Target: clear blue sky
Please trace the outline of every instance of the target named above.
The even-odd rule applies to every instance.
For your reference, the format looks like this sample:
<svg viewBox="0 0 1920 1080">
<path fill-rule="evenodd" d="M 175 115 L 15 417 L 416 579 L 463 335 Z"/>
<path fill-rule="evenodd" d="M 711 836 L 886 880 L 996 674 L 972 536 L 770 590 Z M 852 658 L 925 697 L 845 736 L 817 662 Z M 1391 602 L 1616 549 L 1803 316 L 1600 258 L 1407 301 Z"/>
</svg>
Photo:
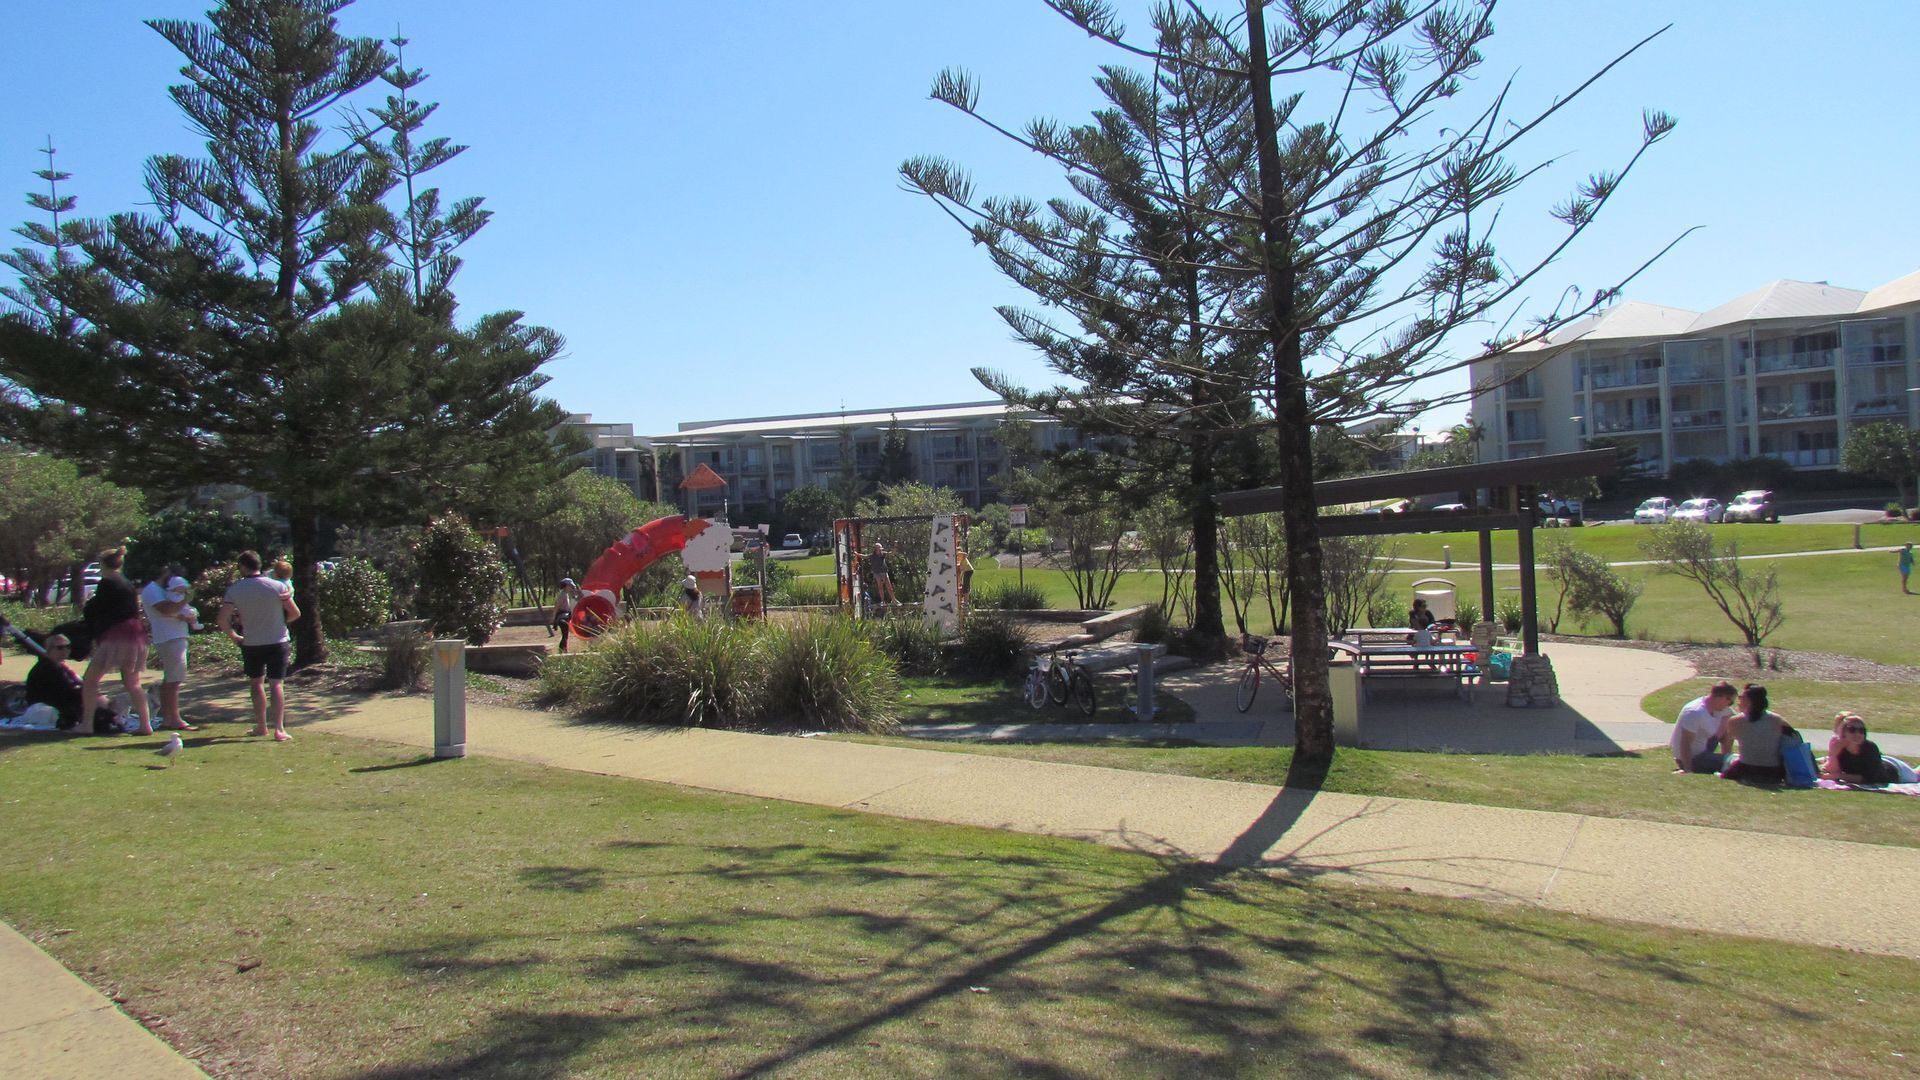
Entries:
<svg viewBox="0 0 1920 1080">
<path fill-rule="evenodd" d="M 1044 382 L 1044 367 L 1010 337 L 992 306 L 1022 300 L 943 214 L 898 186 L 896 166 L 914 153 L 942 153 L 970 167 L 984 192 L 1045 196 L 1059 191 L 1059 176 L 925 94 L 941 67 L 964 65 L 983 79 L 983 109 L 1012 124 L 1040 114 L 1077 122 L 1095 105 L 1094 67 L 1117 59 L 1035 0 L 711 4 L 361 0 L 342 15 L 348 32 L 412 38 L 406 60 L 431 74 L 424 96 L 443 103 L 431 130 L 473 147 L 437 178 L 447 195 L 481 194 L 496 217 L 467 250 L 460 291 L 467 313 L 515 307 L 568 338 L 548 391 L 568 408 L 658 433 L 686 420 L 983 399 L 967 369 L 982 364 Z M 1920 39 L 1920 3 L 1886 0 L 1819 5 L 1771 0 L 1618 0 L 1597 4 L 1511 0 L 1501 8 L 1481 83 L 1516 74 L 1516 97 L 1537 105 L 1668 20 L 1676 25 L 1530 142 L 1528 157 L 1561 159 L 1506 212 L 1508 250 L 1536 251 L 1551 235 L 1544 210 L 1586 172 L 1615 165 L 1635 142 L 1643 106 L 1675 112 L 1681 128 L 1650 156 L 1589 236 L 1531 292 L 1544 303 L 1569 284 L 1604 285 L 1691 226 L 1701 229 L 1629 289 L 1634 298 L 1701 310 L 1781 276 L 1867 289 L 1920 267 L 1913 193 L 1920 176 L 1920 114 L 1911 105 L 1912 44 Z M 132 208 L 147 154 L 197 148 L 166 94 L 181 61 L 142 18 L 200 16 L 208 0 L 73 0 L 8 4 L 0 16 L 0 166 L 24 194 L 48 134 L 88 215 Z"/>
</svg>

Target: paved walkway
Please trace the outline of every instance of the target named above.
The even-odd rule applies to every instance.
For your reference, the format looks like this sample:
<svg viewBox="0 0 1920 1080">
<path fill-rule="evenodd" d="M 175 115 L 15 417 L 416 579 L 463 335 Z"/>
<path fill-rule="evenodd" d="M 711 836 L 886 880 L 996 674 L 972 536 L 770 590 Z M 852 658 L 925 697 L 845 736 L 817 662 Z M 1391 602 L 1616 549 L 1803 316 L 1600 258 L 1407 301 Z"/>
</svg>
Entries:
<svg viewBox="0 0 1920 1080">
<path fill-rule="evenodd" d="M 1454 897 L 1525 903 L 1570 913 L 1822 944 L 1920 958 L 1920 850 L 1504 808 L 1288 790 L 1269 786 L 900 747 L 694 729 L 649 729 L 585 723 L 535 711 L 475 706 L 468 713 L 469 753 L 575 770 L 904 817 L 1090 840 L 1116 847 Z M 427 749 L 431 746 L 431 701 L 382 697 L 331 709 L 306 729 Z M 1836 918 L 1833 881 L 1874 883 L 1848 895 L 1845 918 Z"/>
<path fill-rule="evenodd" d="M 0 922 L 0 1001 L 6 1004 L 0 1015 L 0 1070 L 15 1080 L 95 1080 L 112 1077 L 128 1080 L 204 1080 L 207 1075 L 6 924 Z"/>
</svg>

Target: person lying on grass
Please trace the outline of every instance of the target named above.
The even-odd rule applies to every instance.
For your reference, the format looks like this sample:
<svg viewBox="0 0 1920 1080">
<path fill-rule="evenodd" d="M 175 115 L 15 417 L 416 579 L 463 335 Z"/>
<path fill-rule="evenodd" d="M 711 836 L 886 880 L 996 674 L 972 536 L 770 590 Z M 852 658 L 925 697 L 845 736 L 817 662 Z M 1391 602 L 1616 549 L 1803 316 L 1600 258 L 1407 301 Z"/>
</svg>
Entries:
<svg viewBox="0 0 1920 1080">
<path fill-rule="evenodd" d="M 1890 762 L 1885 761 L 1877 745 L 1866 738 L 1867 728 L 1863 719 L 1855 713 L 1842 713 L 1836 719 L 1836 728 L 1840 733 L 1839 746 L 1823 763 L 1822 774 L 1826 779 L 1855 784 L 1879 784 L 1892 783 L 1897 779 L 1896 771 Z"/>
</svg>

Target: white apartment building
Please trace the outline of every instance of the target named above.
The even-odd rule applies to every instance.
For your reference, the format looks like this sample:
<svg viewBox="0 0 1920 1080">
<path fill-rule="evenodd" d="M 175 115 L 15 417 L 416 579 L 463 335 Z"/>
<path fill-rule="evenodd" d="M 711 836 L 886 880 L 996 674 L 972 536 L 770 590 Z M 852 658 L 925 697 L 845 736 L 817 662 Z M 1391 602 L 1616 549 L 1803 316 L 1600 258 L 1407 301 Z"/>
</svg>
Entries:
<svg viewBox="0 0 1920 1080">
<path fill-rule="evenodd" d="M 703 463 L 729 481 L 727 489 L 699 493 L 692 511 L 746 523 L 773 520 L 785 495 L 802 486 L 827 486 L 844 475 L 870 476 L 877 470 L 888 431 L 897 422 L 910 452 L 913 478 L 925 484 L 953 489 L 973 509 L 1000 498 L 994 479 L 1006 467 L 1006 450 L 996 436 L 1003 424 L 1015 417 L 1030 423 L 1034 448 L 1042 452 L 1072 443 L 1076 437 L 1054 419 L 995 401 L 846 412 L 833 412 L 681 423 L 675 433 L 651 436 L 654 446 L 679 448 L 677 473 L 684 475 Z M 687 494 L 671 491 L 666 499 L 688 507 Z"/>
<path fill-rule="evenodd" d="M 1920 332 L 1920 271 L 1867 292 L 1787 279 L 1777 281 L 1703 313 L 1627 300 L 1510 351 L 1473 362 L 1473 415 L 1485 430 L 1480 457 L 1488 462 L 1584 449 L 1590 439 L 1606 438 L 1637 444 L 1640 462 L 1661 475 L 1683 460 L 1775 456 L 1802 470 L 1833 470 L 1851 427 L 1886 419 L 1920 427 L 1920 375 L 1913 347 Z"/>
<path fill-rule="evenodd" d="M 582 455 L 596 474 L 617 480 L 626 485 L 636 497 L 644 500 L 674 502 L 674 493 L 669 489 L 656 491 L 657 465 L 651 441 L 635 434 L 632 423 L 595 423 L 591 414 L 573 413 L 561 425 L 562 429 L 575 431 L 584 436 L 589 445 Z"/>
</svg>

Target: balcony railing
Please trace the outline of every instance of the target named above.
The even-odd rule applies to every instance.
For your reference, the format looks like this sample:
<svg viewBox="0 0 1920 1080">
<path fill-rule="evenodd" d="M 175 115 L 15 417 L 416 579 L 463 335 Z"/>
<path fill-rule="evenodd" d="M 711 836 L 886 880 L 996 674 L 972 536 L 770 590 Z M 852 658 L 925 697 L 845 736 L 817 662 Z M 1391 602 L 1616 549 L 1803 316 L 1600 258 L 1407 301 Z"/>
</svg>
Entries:
<svg viewBox="0 0 1920 1080">
<path fill-rule="evenodd" d="M 1720 427 L 1725 426 L 1725 413 L 1717 408 L 1708 410 L 1677 410 L 1670 413 L 1670 424 L 1675 429 L 1686 429 Z"/>
<path fill-rule="evenodd" d="M 1659 373 L 1657 369 L 1651 370 L 1637 370 L 1625 372 L 1608 370 L 1598 370 L 1590 372 L 1590 382 L 1593 389 L 1602 390 L 1636 386 L 1657 385 L 1659 381 Z"/>
<path fill-rule="evenodd" d="M 1763 454 L 1777 457 L 1795 466 L 1804 467 L 1820 467 L 1837 465 L 1838 450 L 1833 448 L 1768 452 L 1763 450 Z"/>
<path fill-rule="evenodd" d="M 1671 365 L 1668 370 L 1669 385 L 1719 382 L 1724 379 L 1724 371 L 1719 365 Z"/>
<path fill-rule="evenodd" d="M 1657 431 L 1660 427 L 1660 419 L 1658 415 L 1641 417 L 1604 417 L 1595 421 L 1595 432 L 1602 434 L 1641 431 Z"/>
<path fill-rule="evenodd" d="M 1759 356 L 1757 370 L 1762 374 L 1823 368 L 1834 366 L 1836 349 L 1821 349 Z"/>
<path fill-rule="evenodd" d="M 1543 396 L 1540 379 L 1529 376 L 1504 385 L 1504 392 L 1507 400 L 1512 401 L 1541 399 Z"/>
<path fill-rule="evenodd" d="M 1851 416 L 1873 416 L 1896 415 L 1905 413 L 1907 405 L 1904 398 L 1880 397 L 1855 402 L 1851 409 Z"/>
<path fill-rule="evenodd" d="M 1877 345 L 1848 347 L 1847 351 L 1848 364 L 1853 365 L 1902 364 L 1905 360 L 1905 350 L 1902 344 L 1881 344 Z"/>
<path fill-rule="evenodd" d="M 970 447 L 960 446 L 962 447 L 942 447 L 934 449 L 931 454 L 931 460 L 937 462 L 971 461 L 975 456 Z"/>
<path fill-rule="evenodd" d="M 1775 403 L 1760 403 L 1758 407 L 1760 420 L 1764 422 L 1813 418 L 1833 417 L 1836 412 L 1835 402 L 1831 400 Z"/>
</svg>

